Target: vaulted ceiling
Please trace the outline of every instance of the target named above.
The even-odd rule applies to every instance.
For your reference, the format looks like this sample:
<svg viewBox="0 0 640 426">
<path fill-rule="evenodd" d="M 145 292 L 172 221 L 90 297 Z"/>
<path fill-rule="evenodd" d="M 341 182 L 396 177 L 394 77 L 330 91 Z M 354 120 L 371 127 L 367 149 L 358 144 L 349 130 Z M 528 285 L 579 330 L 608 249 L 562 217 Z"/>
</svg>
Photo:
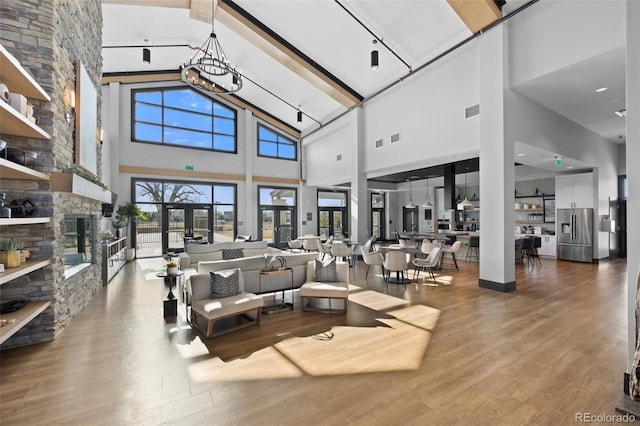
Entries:
<svg viewBox="0 0 640 426">
<path fill-rule="evenodd" d="M 527 0 L 377 0 L 234 0 L 182 0 L 103 0 L 103 80 L 151 81 L 169 76 L 177 78 L 179 68 L 208 37 L 212 29 L 212 10 L 215 17 L 215 32 L 228 58 L 245 76 L 244 86 L 232 100 L 262 113 L 273 122 L 285 127 L 293 134 L 303 135 L 359 104 L 395 82 L 408 78 L 426 63 L 500 17 L 526 4 Z M 540 103 L 613 141 L 624 142 L 624 120 L 615 120 L 610 111 L 595 105 L 586 106 L 577 99 L 579 82 L 589 80 L 589 75 L 608 72 L 616 81 L 616 90 L 624 92 L 624 54 L 576 65 L 569 75 L 557 74 L 516 89 Z M 373 49 L 379 50 L 379 68 L 371 70 L 370 54 Z M 142 59 L 142 46 L 151 49 L 151 61 L 146 65 Z M 302 123 L 297 121 L 298 107 L 303 113 Z M 496 4 L 503 5 L 501 13 Z"/>
</svg>

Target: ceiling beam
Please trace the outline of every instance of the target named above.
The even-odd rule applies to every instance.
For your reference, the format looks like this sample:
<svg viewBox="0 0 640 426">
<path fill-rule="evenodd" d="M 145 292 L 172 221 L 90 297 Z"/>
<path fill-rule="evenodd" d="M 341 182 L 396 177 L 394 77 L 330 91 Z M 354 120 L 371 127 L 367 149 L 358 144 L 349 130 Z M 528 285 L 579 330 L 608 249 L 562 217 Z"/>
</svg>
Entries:
<svg viewBox="0 0 640 426">
<path fill-rule="evenodd" d="M 305 57 L 301 53 L 258 22 L 257 20 L 246 13 L 242 13 L 239 7 L 234 7 L 227 2 L 219 1 L 216 13 L 216 19 L 289 69 L 346 108 L 350 108 L 358 104 L 363 98 L 343 85 L 329 76 L 327 71 L 322 69 L 314 62 Z"/>
<path fill-rule="evenodd" d="M 493 0 L 446 0 L 473 34 L 475 34 L 502 17 L 501 12 Z"/>
<path fill-rule="evenodd" d="M 351 108 L 360 103 L 363 98 L 331 74 L 270 30 L 241 8 L 231 2 L 215 0 L 102 0 L 102 3 L 163 7 L 177 7 L 190 9 L 190 18 L 208 23 L 212 23 L 212 13 L 215 6 L 215 19 L 280 63 L 346 108 Z"/>
<path fill-rule="evenodd" d="M 164 7 L 171 8 L 177 8 L 188 9 L 191 7 L 191 3 L 195 0 L 102 0 L 102 4 L 119 4 L 123 5 L 144 6 Z M 211 5 L 211 0 L 208 0 L 208 4 Z"/>
</svg>

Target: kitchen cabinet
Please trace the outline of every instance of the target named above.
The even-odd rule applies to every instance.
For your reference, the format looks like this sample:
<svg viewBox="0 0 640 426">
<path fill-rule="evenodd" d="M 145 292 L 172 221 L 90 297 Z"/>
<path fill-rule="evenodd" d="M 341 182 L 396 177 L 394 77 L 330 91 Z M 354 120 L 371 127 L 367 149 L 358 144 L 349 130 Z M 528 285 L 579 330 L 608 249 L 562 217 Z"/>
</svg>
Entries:
<svg viewBox="0 0 640 426">
<path fill-rule="evenodd" d="M 593 173 L 583 173 L 574 175 L 558 176 L 555 179 L 555 198 L 556 208 L 593 208 Z"/>
<path fill-rule="evenodd" d="M 541 256 L 556 257 L 556 235 L 541 235 L 541 246 L 538 250 L 538 254 Z"/>
<path fill-rule="evenodd" d="M 20 93 L 29 98 L 50 101 L 50 97 L 9 52 L 0 44 L 0 81 L 6 84 L 11 92 Z M 29 138 L 49 139 L 49 134 L 27 119 L 3 101 L 0 101 L 0 134 Z M 48 308 L 51 304 L 50 300 L 31 301 L 23 308 L 11 313 L 0 315 L 0 319 L 10 321 L 7 325 L 0 328 L 0 345 Z M 0 158 L 0 180 L 50 181 L 49 176 L 8 160 Z M 8 283 L 18 278 L 39 270 L 51 264 L 51 259 L 29 260 L 16 268 L 6 269 L 0 276 L 0 285 Z M 52 222 L 50 217 L 38 217 L 34 218 L 1 218 L 0 226 L 40 226 Z"/>
</svg>

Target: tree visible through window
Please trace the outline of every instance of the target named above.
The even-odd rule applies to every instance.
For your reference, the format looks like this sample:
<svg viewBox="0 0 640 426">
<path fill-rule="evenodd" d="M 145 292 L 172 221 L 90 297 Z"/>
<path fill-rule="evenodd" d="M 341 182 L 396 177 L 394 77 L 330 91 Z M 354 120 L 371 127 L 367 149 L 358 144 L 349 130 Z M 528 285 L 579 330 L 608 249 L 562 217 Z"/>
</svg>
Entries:
<svg viewBox="0 0 640 426">
<path fill-rule="evenodd" d="M 236 152 L 236 112 L 231 109 L 204 96 L 189 88 L 165 88 L 167 89 L 139 90 L 132 91 L 132 141 L 145 142 L 204 149 L 227 152 Z"/>
<path fill-rule="evenodd" d="M 262 125 L 258 125 L 258 155 L 260 156 L 269 157 L 292 160 L 297 160 L 297 146 L 295 142 L 281 135 Z"/>
</svg>

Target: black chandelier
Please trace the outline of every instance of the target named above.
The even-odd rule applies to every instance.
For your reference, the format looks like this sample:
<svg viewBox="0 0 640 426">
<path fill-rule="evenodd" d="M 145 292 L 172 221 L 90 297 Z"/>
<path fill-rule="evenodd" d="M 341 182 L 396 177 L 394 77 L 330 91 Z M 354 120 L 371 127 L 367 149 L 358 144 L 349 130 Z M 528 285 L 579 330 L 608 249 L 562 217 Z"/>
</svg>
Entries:
<svg viewBox="0 0 640 426">
<path fill-rule="evenodd" d="M 195 89 L 205 93 L 231 93 L 239 91 L 243 85 L 243 79 L 241 73 L 230 62 L 224 52 L 215 32 L 215 18 L 212 12 L 212 31 L 209 36 L 193 56 L 181 68 L 181 80 Z"/>
</svg>

